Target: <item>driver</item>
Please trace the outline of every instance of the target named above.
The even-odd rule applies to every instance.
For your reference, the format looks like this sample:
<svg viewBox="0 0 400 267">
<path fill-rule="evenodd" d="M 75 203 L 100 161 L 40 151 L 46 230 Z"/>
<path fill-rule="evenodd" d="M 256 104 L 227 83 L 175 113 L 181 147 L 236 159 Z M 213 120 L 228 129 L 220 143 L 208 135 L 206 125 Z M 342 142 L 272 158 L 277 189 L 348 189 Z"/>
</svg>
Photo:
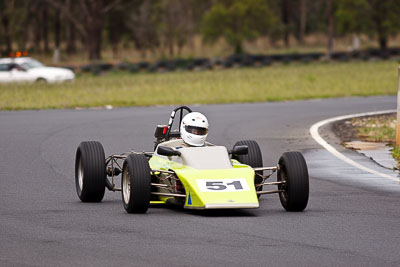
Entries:
<svg viewBox="0 0 400 267">
<path fill-rule="evenodd" d="M 181 137 L 185 144 L 189 146 L 194 146 L 199 147 L 205 145 L 205 141 L 208 134 L 208 128 L 209 126 L 207 118 L 202 114 L 198 112 L 192 112 L 188 114 L 183 118 L 180 128 Z"/>
</svg>

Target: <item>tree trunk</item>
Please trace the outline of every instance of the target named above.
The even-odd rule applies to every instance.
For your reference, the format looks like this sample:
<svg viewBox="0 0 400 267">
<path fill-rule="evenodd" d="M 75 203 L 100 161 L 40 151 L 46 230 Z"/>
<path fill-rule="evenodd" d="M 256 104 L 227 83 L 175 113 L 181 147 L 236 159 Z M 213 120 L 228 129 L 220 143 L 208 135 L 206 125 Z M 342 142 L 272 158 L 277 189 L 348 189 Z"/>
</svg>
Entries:
<svg viewBox="0 0 400 267">
<path fill-rule="evenodd" d="M 235 50 L 234 53 L 237 54 L 242 54 L 243 52 L 243 47 L 241 42 L 237 42 L 239 43 L 236 43 L 234 47 L 235 47 L 234 50 Z"/>
<path fill-rule="evenodd" d="M 73 23 L 72 23 L 69 21 L 67 21 L 66 26 L 66 50 L 67 54 L 71 54 L 75 52 L 76 52 L 75 39 L 75 29 Z M 69 12 L 73 13 L 72 7 L 71 0 L 66 0 L 66 7 Z"/>
<path fill-rule="evenodd" d="M 5 37 L 6 51 L 7 55 L 11 53 L 12 52 L 11 37 L 9 24 L 9 20 L 7 16 L 4 15 L 1 20 L 1 22 L 2 22 L 5 35 Z"/>
<path fill-rule="evenodd" d="M 102 32 L 104 21 L 105 14 L 111 10 L 119 1 L 90 0 L 85 0 L 75 1 L 72 3 L 76 4 L 82 14 L 82 17 L 75 15 L 67 5 L 69 3 L 67 0 L 67 3 L 50 0 L 46 0 L 46 2 L 55 8 L 61 11 L 70 22 L 74 24 L 75 29 L 80 33 L 83 39 L 87 46 L 88 55 L 90 60 L 101 60 L 101 52 Z M 104 2 L 109 3 L 108 6 L 104 6 Z"/>
<path fill-rule="evenodd" d="M 90 60 L 95 60 L 93 61 L 100 60 L 101 58 L 101 33 L 102 27 L 99 28 L 98 25 L 90 25 L 92 26 L 89 30 L 88 28 L 88 33 L 86 39 L 86 41 L 88 49 L 88 55 Z"/>
<path fill-rule="evenodd" d="M 55 64 L 59 63 L 60 59 L 60 35 L 61 27 L 60 16 L 60 12 L 57 10 L 56 9 L 54 20 L 55 18 L 54 31 L 54 36 L 55 46 L 53 56 L 53 63 Z"/>
<path fill-rule="evenodd" d="M 139 48 L 141 59 L 146 59 L 146 53 L 147 55 L 146 50 L 145 48 L 141 48 L 140 50 Z"/>
<path fill-rule="evenodd" d="M 45 5 L 43 5 L 43 12 L 42 16 L 43 20 L 42 19 L 43 25 L 42 23 L 43 35 L 44 47 L 44 51 L 47 53 L 49 50 L 48 33 L 48 13 L 47 6 Z"/>
<path fill-rule="evenodd" d="M 76 46 L 75 41 L 76 43 L 75 36 L 75 31 L 74 27 L 72 23 L 67 23 L 66 28 L 66 50 L 67 54 L 71 54 L 76 52 Z"/>
<path fill-rule="evenodd" d="M 194 7 L 193 2 L 190 6 L 189 4 L 188 15 L 188 43 L 192 54 L 194 54 L 195 50 L 194 33 L 194 18 L 193 11 Z"/>
<path fill-rule="evenodd" d="M 6 49 L 7 56 L 11 54 L 13 52 L 12 49 L 13 38 L 12 31 L 10 24 L 11 17 L 14 11 L 15 3 L 15 1 L 9 0 L 7 1 L 3 1 L 2 5 L 2 10 L 0 10 L 0 18 L 2 26 L 3 26 Z M 1 49 L 1 44 L 0 47 Z"/>
<path fill-rule="evenodd" d="M 299 36 L 299 40 L 300 44 L 304 45 L 304 39 L 306 27 L 307 17 L 307 1 L 305 0 L 300 0 L 300 21 Z"/>
<path fill-rule="evenodd" d="M 60 13 L 59 11 L 55 11 L 55 19 L 54 30 L 54 34 L 55 48 L 59 48 L 60 46 L 60 38 L 61 26 L 60 17 Z"/>
<path fill-rule="evenodd" d="M 181 56 L 182 51 L 185 44 L 184 42 L 178 42 L 177 45 L 178 50 L 177 48 L 178 51 L 177 52 L 178 56 Z"/>
<path fill-rule="evenodd" d="M 290 43 L 289 42 L 289 5 L 288 0 L 282 0 L 281 13 L 282 11 L 282 20 L 284 27 L 283 32 L 284 30 L 284 42 L 286 47 L 289 47 Z"/>
<path fill-rule="evenodd" d="M 102 10 L 103 8 L 103 1 L 99 0 L 87 5 L 89 15 L 87 19 L 87 23 L 84 26 L 87 32 L 86 41 L 88 48 L 88 54 L 90 60 L 101 60 L 101 50 L 102 32 L 104 21 L 104 14 Z"/>
<path fill-rule="evenodd" d="M 33 26 L 34 34 L 34 50 L 37 51 L 41 51 L 41 47 L 42 33 L 41 35 L 42 25 L 40 16 L 37 16 L 36 14 L 34 21 L 34 28 Z M 40 8 L 35 8 L 34 12 L 40 13 Z"/>
<path fill-rule="evenodd" d="M 172 41 L 170 39 L 168 42 L 168 48 L 170 57 L 173 57 L 174 55 L 174 45 Z"/>
<path fill-rule="evenodd" d="M 332 0 L 327 0 L 327 5 L 328 23 L 328 45 L 327 50 L 328 54 L 328 58 L 331 58 L 332 52 L 333 54 L 334 42 L 334 22 L 333 5 Z"/>
<path fill-rule="evenodd" d="M 124 10 L 122 9 L 116 9 L 108 14 L 107 19 L 108 40 L 110 45 L 111 45 L 113 57 L 115 59 L 119 58 L 118 57 L 119 47 L 121 39 L 125 29 Z"/>
<path fill-rule="evenodd" d="M 379 34 L 379 42 L 380 50 L 386 50 L 387 48 L 388 39 L 386 35 L 381 33 L 377 33 Z"/>
<path fill-rule="evenodd" d="M 118 58 L 119 44 L 118 42 L 114 42 L 111 44 L 112 50 L 113 58 L 116 59 Z"/>
<path fill-rule="evenodd" d="M 387 32 L 384 25 L 383 26 L 382 18 L 378 15 L 376 15 L 374 19 L 378 36 L 378 40 L 379 44 L 381 50 L 386 50 L 387 48 L 388 37 Z M 377 8 L 379 8 L 378 6 Z"/>
</svg>

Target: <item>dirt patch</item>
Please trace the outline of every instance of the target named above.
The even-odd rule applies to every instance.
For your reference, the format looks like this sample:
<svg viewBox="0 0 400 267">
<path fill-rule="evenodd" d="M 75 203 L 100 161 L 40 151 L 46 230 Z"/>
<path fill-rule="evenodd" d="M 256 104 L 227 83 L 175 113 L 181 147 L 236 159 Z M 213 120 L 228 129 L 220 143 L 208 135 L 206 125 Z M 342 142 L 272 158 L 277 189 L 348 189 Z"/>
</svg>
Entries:
<svg viewBox="0 0 400 267">
<path fill-rule="evenodd" d="M 351 120 L 341 120 L 343 121 L 338 121 L 333 123 L 332 128 L 333 133 L 340 139 L 342 143 L 346 142 L 350 142 L 357 139 L 357 133 L 356 127 L 352 124 Z"/>
<path fill-rule="evenodd" d="M 386 143 L 376 142 L 371 142 L 357 141 L 353 141 L 351 142 L 347 142 L 343 143 L 345 147 L 350 149 L 357 150 L 364 150 L 362 151 L 369 150 L 376 150 L 385 148 L 387 146 Z"/>
</svg>

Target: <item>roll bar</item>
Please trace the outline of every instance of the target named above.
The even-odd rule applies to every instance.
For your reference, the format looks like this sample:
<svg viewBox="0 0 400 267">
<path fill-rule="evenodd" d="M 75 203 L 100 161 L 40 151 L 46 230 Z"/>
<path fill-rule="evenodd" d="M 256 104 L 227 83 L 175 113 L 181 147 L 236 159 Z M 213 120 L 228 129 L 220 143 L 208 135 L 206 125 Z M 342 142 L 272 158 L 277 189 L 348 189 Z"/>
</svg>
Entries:
<svg viewBox="0 0 400 267">
<path fill-rule="evenodd" d="M 189 107 L 182 105 L 184 106 L 180 106 L 174 109 L 172 112 L 168 123 L 167 130 L 165 137 L 165 140 L 168 141 L 169 139 L 170 134 L 172 125 L 174 121 L 176 113 L 179 111 L 180 111 L 180 116 L 179 125 L 181 124 L 183 117 L 183 111 L 185 110 L 189 112 L 187 113 L 191 113 L 192 111 Z M 181 130 L 178 127 L 179 131 Z"/>
</svg>

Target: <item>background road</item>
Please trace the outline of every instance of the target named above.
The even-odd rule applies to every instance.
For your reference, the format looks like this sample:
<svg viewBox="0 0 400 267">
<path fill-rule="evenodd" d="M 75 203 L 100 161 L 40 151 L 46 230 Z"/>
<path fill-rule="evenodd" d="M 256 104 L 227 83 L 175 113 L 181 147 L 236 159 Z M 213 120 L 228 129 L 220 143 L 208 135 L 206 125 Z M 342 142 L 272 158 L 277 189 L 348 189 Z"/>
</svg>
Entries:
<svg viewBox="0 0 400 267">
<path fill-rule="evenodd" d="M 330 265 L 399 266 L 400 223 L 400 184 L 373 177 L 340 162 L 320 147 L 309 135 L 309 127 L 317 121 L 345 114 L 396 108 L 396 97 L 370 97 L 272 103 L 209 105 L 192 108 L 205 114 L 210 120 L 209 141 L 230 147 L 237 141 L 243 139 L 255 139 L 261 146 L 265 166 L 273 166 L 284 151 L 299 150 L 305 153 L 310 173 L 310 202 L 305 212 L 291 213 L 283 211 L 277 195 L 261 196 L 259 209 L 228 211 L 193 211 L 169 208 L 151 208 L 145 215 L 129 215 L 124 211 L 119 193 L 106 192 L 104 202 L 96 204 L 81 203 L 75 193 L 74 176 L 74 159 L 77 146 L 82 140 L 97 140 L 103 143 L 106 154 L 135 150 L 152 150 L 155 125 L 167 123 L 172 107 L 152 107 L 105 110 L 61 110 L 0 112 L 0 266 L 83 266 L 170 265 L 211 266 L 278 265 L 291 266 Z M 354 152 L 345 152 L 354 158 L 360 157 Z M 363 182 L 363 177 L 372 178 Z"/>
</svg>

